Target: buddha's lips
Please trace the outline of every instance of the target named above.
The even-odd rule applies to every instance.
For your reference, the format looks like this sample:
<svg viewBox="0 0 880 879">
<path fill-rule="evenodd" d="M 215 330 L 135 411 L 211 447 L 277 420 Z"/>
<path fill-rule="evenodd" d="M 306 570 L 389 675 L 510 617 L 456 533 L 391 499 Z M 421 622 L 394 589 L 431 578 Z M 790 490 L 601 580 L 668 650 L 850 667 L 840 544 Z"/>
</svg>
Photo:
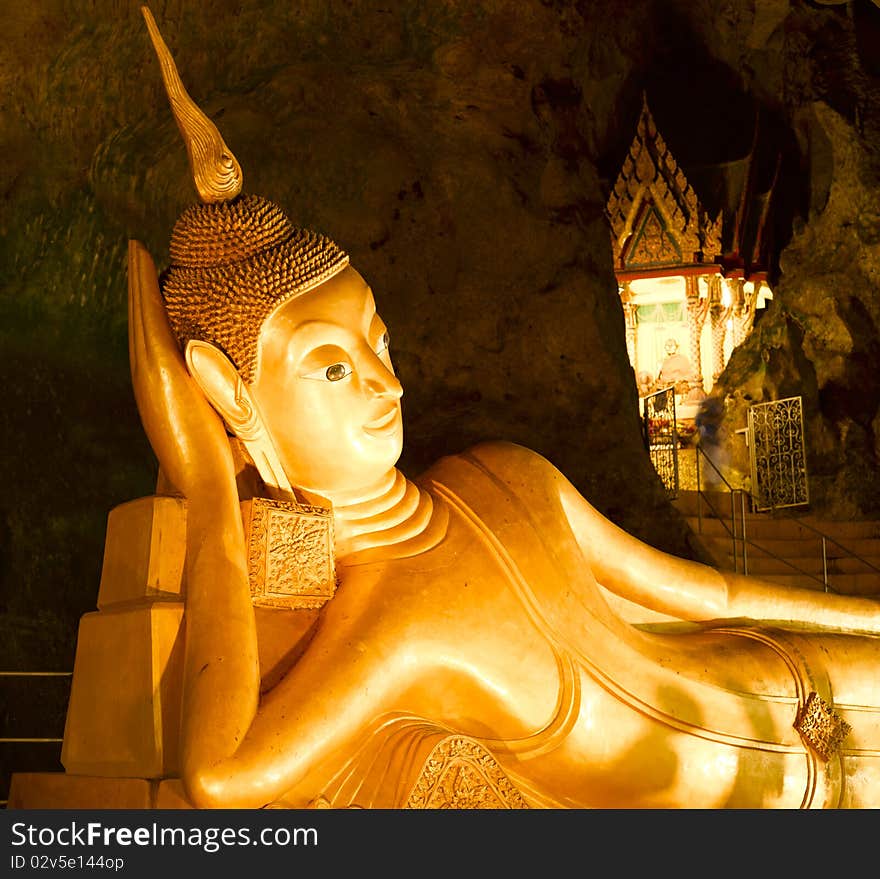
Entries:
<svg viewBox="0 0 880 879">
<path fill-rule="evenodd" d="M 396 419 L 399 411 L 399 407 L 395 406 L 387 412 L 377 419 L 369 423 L 364 425 L 364 430 L 369 433 L 374 434 L 383 434 L 389 432 L 391 428 L 395 426 Z"/>
</svg>

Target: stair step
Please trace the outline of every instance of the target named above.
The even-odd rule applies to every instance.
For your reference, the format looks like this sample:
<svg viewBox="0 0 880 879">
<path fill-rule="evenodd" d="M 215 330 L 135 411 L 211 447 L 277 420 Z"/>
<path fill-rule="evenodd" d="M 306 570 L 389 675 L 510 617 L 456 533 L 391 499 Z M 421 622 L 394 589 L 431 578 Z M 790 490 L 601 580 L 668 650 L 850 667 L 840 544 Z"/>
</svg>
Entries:
<svg viewBox="0 0 880 879">
<path fill-rule="evenodd" d="M 880 575 L 872 574 L 835 574 L 828 577 L 830 590 L 843 594 L 871 596 L 880 596 Z M 769 574 L 760 576 L 760 579 L 792 587 L 803 587 L 820 591 L 824 588 L 821 581 L 805 575 L 797 574 Z"/>
<path fill-rule="evenodd" d="M 864 562 L 854 558 L 832 559 L 827 561 L 824 567 L 821 557 L 813 556 L 781 556 L 777 558 L 753 555 L 750 547 L 747 556 L 747 564 L 750 575 L 757 576 L 771 574 L 804 573 L 822 578 L 824 568 L 830 576 L 837 574 L 874 574 L 880 581 L 880 559 L 869 560 L 875 569 L 868 567 Z M 726 570 L 734 570 L 734 556 L 729 552 L 711 554 L 718 566 Z M 742 567 L 742 555 L 737 557 L 736 566 Z"/>
<path fill-rule="evenodd" d="M 810 558 L 821 559 L 822 555 L 821 539 L 757 539 L 747 533 L 748 555 L 753 558 Z M 858 561 L 858 556 L 880 571 L 880 540 L 867 539 L 865 540 L 848 540 L 840 545 L 827 540 L 825 546 L 825 556 L 830 566 L 833 561 L 848 559 Z M 714 557 L 732 553 L 732 536 L 708 536 L 704 534 L 701 540 Z M 742 541 L 738 536 L 737 541 L 738 552 Z M 863 563 L 859 562 L 861 568 L 868 567 Z"/>
<path fill-rule="evenodd" d="M 704 515 L 711 510 L 715 510 L 724 515 L 729 516 L 731 508 L 731 493 L 714 491 L 702 492 L 699 500 L 697 491 L 680 490 L 672 503 L 684 516 L 694 516 L 698 515 L 698 509 L 702 509 Z M 739 514 L 740 504 L 739 497 L 734 500 Z"/>
<path fill-rule="evenodd" d="M 848 521 L 839 521 L 825 520 L 815 516 L 809 515 L 798 517 L 797 521 L 820 531 L 837 539 L 880 539 L 880 521 L 874 520 Z"/>
<path fill-rule="evenodd" d="M 730 492 L 711 491 L 700 493 L 684 489 L 673 502 L 719 569 L 729 571 L 742 570 L 741 532 L 744 514 L 748 572 L 751 576 L 785 585 L 821 590 L 825 588 L 823 580 L 826 575 L 830 590 L 845 594 L 880 595 L 880 521 L 828 521 L 804 511 L 788 510 L 758 512 L 741 509 L 742 496 L 733 496 L 734 507 L 732 511 Z M 732 512 L 734 516 L 737 535 L 737 559 L 734 558 Z"/>
<path fill-rule="evenodd" d="M 873 540 L 880 539 L 880 523 L 873 521 L 833 522 L 805 519 L 802 525 L 798 519 L 766 519 L 754 516 L 746 516 L 746 538 L 761 542 L 765 540 L 800 540 L 807 539 L 819 542 L 822 538 L 809 525 L 819 529 L 829 537 L 846 544 L 848 540 Z M 725 518 L 687 516 L 686 520 L 693 531 L 706 537 L 724 537 L 730 533 L 730 520 Z M 741 528 L 741 524 L 737 518 L 737 532 Z"/>
</svg>

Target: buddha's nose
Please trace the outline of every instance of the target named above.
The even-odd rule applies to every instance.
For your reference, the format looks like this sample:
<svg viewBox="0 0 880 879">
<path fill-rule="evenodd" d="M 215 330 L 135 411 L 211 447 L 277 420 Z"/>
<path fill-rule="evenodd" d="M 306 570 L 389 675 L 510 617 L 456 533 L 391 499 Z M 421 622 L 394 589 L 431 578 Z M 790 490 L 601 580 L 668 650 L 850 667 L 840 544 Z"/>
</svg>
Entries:
<svg viewBox="0 0 880 879">
<path fill-rule="evenodd" d="M 363 380 L 365 388 L 375 396 L 393 399 L 399 399 L 403 393 L 402 385 L 394 373 L 375 354 L 370 358 L 371 363 L 364 373 Z"/>
</svg>

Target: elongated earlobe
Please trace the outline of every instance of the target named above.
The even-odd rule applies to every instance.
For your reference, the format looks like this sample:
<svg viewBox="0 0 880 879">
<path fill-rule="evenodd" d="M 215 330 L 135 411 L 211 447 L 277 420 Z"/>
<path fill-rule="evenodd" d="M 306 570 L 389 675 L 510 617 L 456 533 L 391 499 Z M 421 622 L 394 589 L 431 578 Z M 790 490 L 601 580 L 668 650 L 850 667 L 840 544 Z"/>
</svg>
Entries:
<svg viewBox="0 0 880 879">
<path fill-rule="evenodd" d="M 185 354 L 187 367 L 192 377 L 207 399 L 224 420 L 230 431 L 241 440 L 253 460 L 262 479 L 268 487 L 276 489 L 284 493 L 292 493 L 292 488 L 282 467 L 273 443 L 247 387 L 235 366 L 221 350 L 207 342 L 192 340 L 187 343 Z"/>
<path fill-rule="evenodd" d="M 185 353 L 186 364 L 191 375 L 209 401 L 223 418 L 232 432 L 244 441 L 255 439 L 260 429 L 259 420 L 249 394 L 236 368 L 226 355 L 213 345 L 200 341 L 191 340 L 187 345 Z"/>
</svg>

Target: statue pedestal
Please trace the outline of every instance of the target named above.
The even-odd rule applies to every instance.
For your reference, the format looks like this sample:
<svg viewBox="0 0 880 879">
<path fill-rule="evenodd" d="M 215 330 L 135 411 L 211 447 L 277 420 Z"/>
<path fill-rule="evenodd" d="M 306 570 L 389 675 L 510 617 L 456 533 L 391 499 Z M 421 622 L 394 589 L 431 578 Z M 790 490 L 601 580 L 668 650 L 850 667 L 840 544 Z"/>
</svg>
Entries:
<svg viewBox="0 0 880 879">
<path fill-rule="evenodd" d="M 7 809 L 53 809 L 147 809 L 154 808 L 156 782 L 147 779 L 129 778 L 114 778 L 56 773 L 16 773 L 12 777 Z"/>
<path fill-rule="evenodd" d="M 191 809 L 179 779 L 113 778 L 62 773 L 18 773 L 13 776 L 7 809 L 18 809 Z"/>
<path fill-rule="evenodd" d="M 186 549 L 186 504 L 181 498 L 157 495 L 139 499 L 116 507 L 109 515 L 97 611 L 81 617 L 61 758 L 65 773 L 17 773 L 11 779 L 9 808 L 189 808 L 179 782 L 178 741 L 180 721 L 184 652 L 184 568 Z M 317 616 L 317 610 L 293 610 L 255 607 L 263 688 L 268 689 L 288 670 L 304 648 Z"/>
</svg>

